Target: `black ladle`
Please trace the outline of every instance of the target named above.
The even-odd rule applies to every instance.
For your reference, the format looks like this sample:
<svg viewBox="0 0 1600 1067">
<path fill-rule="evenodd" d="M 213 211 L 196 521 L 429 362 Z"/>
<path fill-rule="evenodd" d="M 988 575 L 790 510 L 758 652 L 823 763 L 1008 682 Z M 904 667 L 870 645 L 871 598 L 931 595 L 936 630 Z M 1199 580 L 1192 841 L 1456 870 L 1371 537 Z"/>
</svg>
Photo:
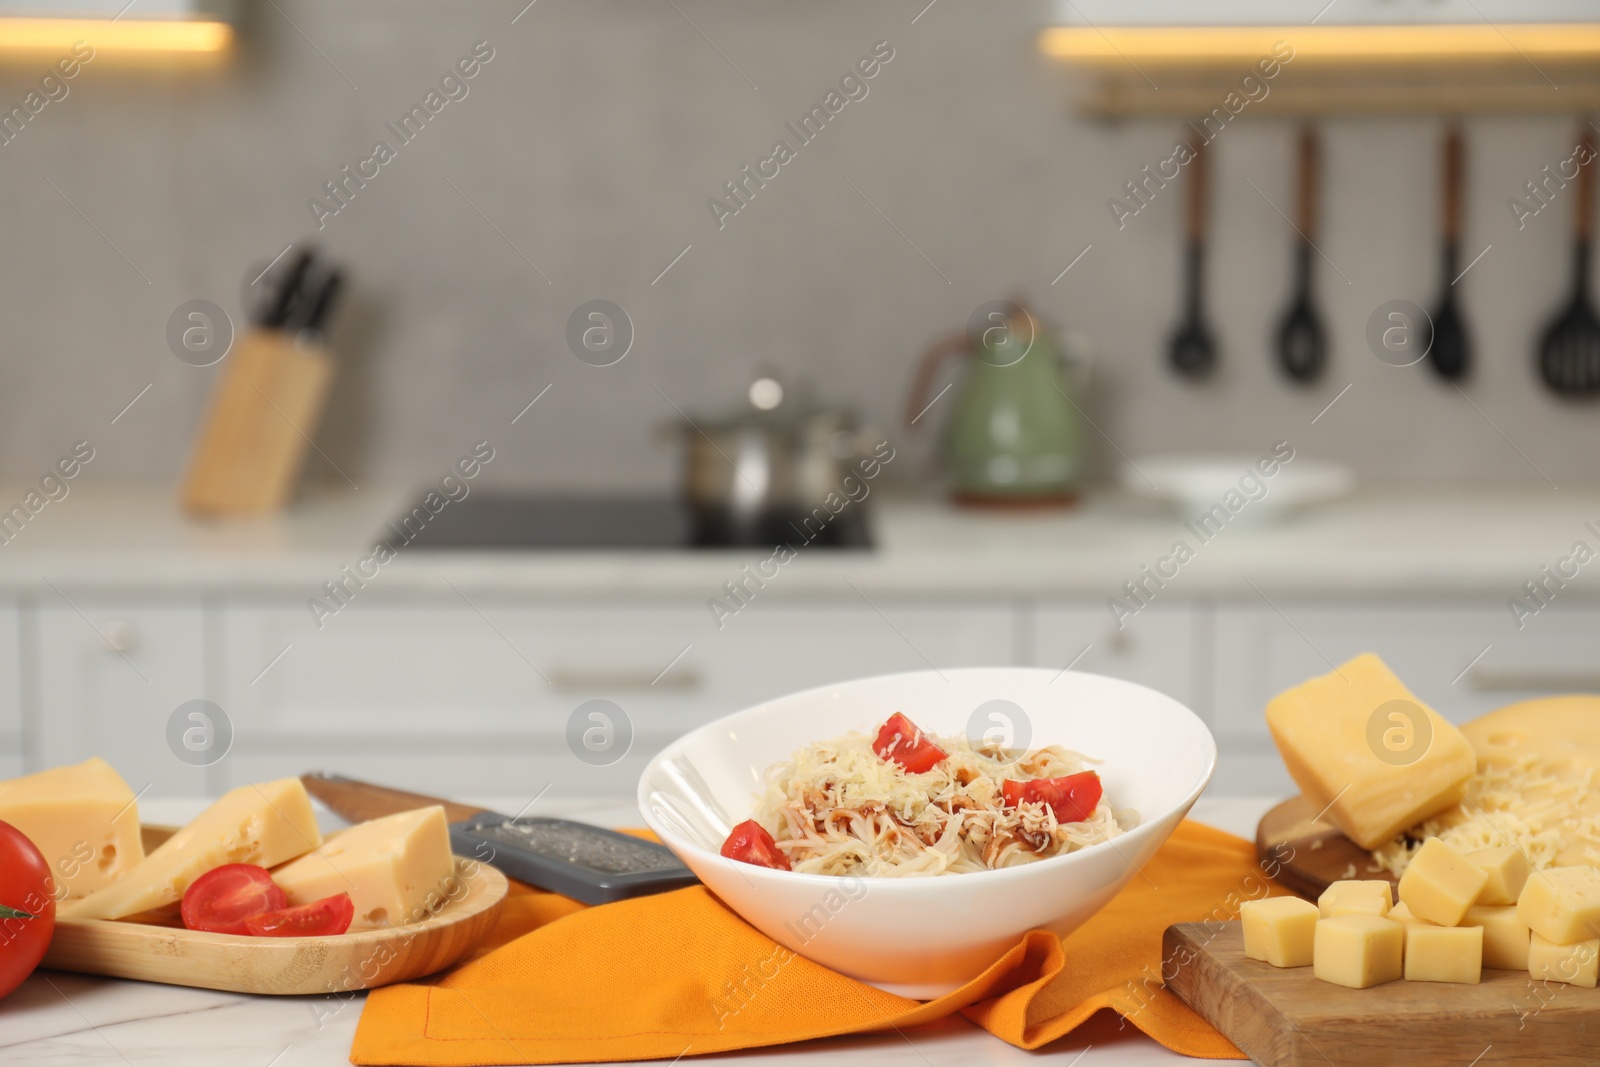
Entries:
<svg viewBox="0 0 1600 1067">
<path fill-rule="evenodd" d="M 1169 340 L 1169 362 L 1179 374 L 1192 379 L 1204 378 L 1214 370 L 1217 358 L 1215 339 L 1204 319 L 1202 310 L 1204 249 L 1205 240 L 1208 154 L 1201 143 L 1191 143 L 1192 159 L 1189 164 L 1185 260 L 1185 300 L 1183 317 Z"/>
<path fill-rule="evenodd" d="M 1459 127 L 1451 126 L 1444 141 L 1442 224 L 1443 235 L 1442 268 L 1444 281 L 1441 298 L 1431 317 L 1432 327 L 1431 343 L 1427 351 L 1432 368 L 1447 381 L 1464 378 L 1470 369 L 1470 343 L 1463 320 L 1456 306 L 1454 281 L 1457 274 L 1461 203 L 1462 168 L 1462 140 Z"/>
<path fill-rule="evenodd" d="M 1579 169 L 1574 219 L 1574 288 L 1569 302 L 1544 331 L 1539 350 L 1539 365 L 1543 378 L 1552 390 L 1568 396 L 1587 396 L 1600 391 L 1600 323 L 1589 295 L 1588 281 L 1593 209 L 1594 162 Z M 1593 145 L 1585 129 L 1581 141 L 1593 159 Z"/>
<path fill-rule="evenodd" d="M 1319 377 L 1326 361 L 1326 338 L 1321 319 L 1311 301 L 1311 270 L 1315 236 L 1318 154 L 1318 140 L 1314 128 L 1307 126 L 1301 130 L 1299 150 L 1298 228 L 1300 237 L 1295 256 L 1295 291 L 1290 307 L 1279 327 L 1277 341 L 1279 363 L 1291 379 L 1301 383 L 1311 383 Z"/>
</svg>

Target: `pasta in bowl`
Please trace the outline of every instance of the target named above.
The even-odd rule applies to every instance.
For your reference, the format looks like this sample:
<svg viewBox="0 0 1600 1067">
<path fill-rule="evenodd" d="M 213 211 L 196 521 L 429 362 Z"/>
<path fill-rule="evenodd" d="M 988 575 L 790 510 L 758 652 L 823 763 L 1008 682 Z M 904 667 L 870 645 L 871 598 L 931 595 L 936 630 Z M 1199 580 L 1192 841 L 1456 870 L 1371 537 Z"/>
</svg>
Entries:
<svg viewBox="0 0 1600 1067">
<path fill-rule="evenodd" d="M 1134 683 L 1080 672 L 1010 668 L 972 668 L 878 676 L 819 688 L 768 701 L 697 728 L 656 754 L 642 773 L 637 798 L 646 823 L 727 906 L 781 945 L 822 965 L 901 995 L 927 999 L 948 992 L 980 973 L 1034 928 L 1068 934 L 1104 906 L 1171 833 L 1210 780 L 1217 749 L 1203 722 L 1176 700 Z M 1013 744 L 992 743 L 972 726 L 977 712 L 999 700 L 1023 718 Z M 939 752 L 929 764 L 925 744 Z"/>
<path fill-rule="evenodd" d="M 801 873 L 842 876 L 907 877 L 971 873 L 1017 866 L 1071 852 L 1115 837 L 1138 816 L 1130 810 L 1119 817 L 1103 799 L 1103 786 L 1088 758 L 1057 745 L 1019 752 L 1008 750 L 997 740 L 928 736 L 903 713 L 895 712 L 869 736 L 858 732 L 804 747 L 765 773 L 766 787 L 752 820 L 735 827 L 721 850 L 722 856 Z"/>
</svg>

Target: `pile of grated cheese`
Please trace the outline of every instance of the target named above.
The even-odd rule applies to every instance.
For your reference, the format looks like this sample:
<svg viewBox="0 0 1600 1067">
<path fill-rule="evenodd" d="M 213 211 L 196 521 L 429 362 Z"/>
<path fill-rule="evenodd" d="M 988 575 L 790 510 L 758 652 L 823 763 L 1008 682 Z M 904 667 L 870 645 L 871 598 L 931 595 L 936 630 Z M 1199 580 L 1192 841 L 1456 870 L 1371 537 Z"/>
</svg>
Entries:
<svg viewBox="0 0 1600 1067">
<path fill-rule="evenodd" d="M 1462 802 L 1374 851 L 1372 868 L 1400 876 L 1426 838 L 1435 836 L 1462 852 L 1509 846 L 1519 849 L 1536 871 L 1559 865 L 1600 865 L 1600 797 L 1594 793 L 1595 768 L 1575 760 L 1551 761 L 1530 755 L 1481 761 L 1478 771 L 1461 787 Z"/>
</svg>

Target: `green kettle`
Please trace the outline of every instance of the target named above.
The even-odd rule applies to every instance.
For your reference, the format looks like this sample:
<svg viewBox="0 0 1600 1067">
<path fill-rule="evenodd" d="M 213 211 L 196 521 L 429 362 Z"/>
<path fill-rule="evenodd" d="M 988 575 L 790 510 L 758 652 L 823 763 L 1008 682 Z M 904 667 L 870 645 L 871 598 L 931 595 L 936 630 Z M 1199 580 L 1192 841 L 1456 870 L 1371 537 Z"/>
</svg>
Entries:
<svg viewBox="0 0 1600 1067">
<path fill-rule="evenodd" d="M 1085 367 L 1079 362 L 1070 365 L 1055 337 L 1020 302 L 992 300 L 973 313 L 966 330 L 940 339 L 922 356 L 912 384 L 907 411 L 908 426 L 916 427 L 944 394 L 928 396 L 941 368 L 953 356 L 967 357 L 968 369 L 957 385 L 944 423 L 942 453 L 954 498 L 958 503 L 983 506 L 1052 506 L 1073 503 L 1082 485 L 1085 462 L 1084 420 L 1076 390 Z"/>
</svg>

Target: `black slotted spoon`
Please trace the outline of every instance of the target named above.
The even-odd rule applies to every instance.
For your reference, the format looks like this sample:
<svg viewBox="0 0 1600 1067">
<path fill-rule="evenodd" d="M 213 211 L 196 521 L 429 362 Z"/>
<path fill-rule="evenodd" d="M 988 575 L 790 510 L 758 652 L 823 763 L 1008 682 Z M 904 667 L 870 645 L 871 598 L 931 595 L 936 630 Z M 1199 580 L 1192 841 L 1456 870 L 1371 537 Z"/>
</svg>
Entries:
<svg viewBox="0 0 1600 1067">
<path fill-rule="evenodd" d="M 1200 141 L 1190 143 L 1194 156 L 1189 165 L 1185 258 L 1185 297 L 1183 317 L 1174 331 L 1169 342 L 1169 362 L 1179 374 L 1192 379 L 1204 378 L 1212 372 L 1217 360 L 1216 341 L 1203 315 L 1203 280 L 1206 228 L 1208 151 Z"/>
<path fill-rule="evenodd" d="M 1461 210 L 1463 161 L 1462 137 L 1458 126 L 1452 125 L 1445 136 L 1443 156 L 1443 197 L 1441 217 L 1443 234 L 1442 259 L 1443 285 L 1441 298 L 1432 315 L 1432 337 L 1427 352 L 1431 366 L 1444 380 L 1464 379 L 1470 368 L 1471 347 L 1464 322 L 1456 305 L 1454 280 L 1457 276 L 1458 250 Z"/>
<path fill-rule="evenodd" d="M 1316 233 L 1319 151 L 1317 135 L 1314 127 L 1306 126 L 1301 132 L 1299 145 L 1297 225 L 1300 237 L 1295 250 L 1295 290 L 1293 300 L 1278 330 L 1278 359 L 1286 374 L 1297 383 L 1309 384 L 1319 377 L 1326 361 L 1326 336 L 1322 321 L 1312 302 L 1312 258 Z"/>
<path fill-rule="evenodd" d="M 1579 168 L 1574 219 L 1574 288 L 1569 302 L 1547 326 L 1539 346 L 1538 363 L 1543 379 L 1554 392 L 1569 397 L 1585 397 L 1600 392 L 1600 323 L 1589 295 L 1589 267 L 1593 214 L 1594 161 Z M 1581 138 L 1589 159 L 1593 159 L 1593 144 L 1585 126 Z"/>
</svg>

